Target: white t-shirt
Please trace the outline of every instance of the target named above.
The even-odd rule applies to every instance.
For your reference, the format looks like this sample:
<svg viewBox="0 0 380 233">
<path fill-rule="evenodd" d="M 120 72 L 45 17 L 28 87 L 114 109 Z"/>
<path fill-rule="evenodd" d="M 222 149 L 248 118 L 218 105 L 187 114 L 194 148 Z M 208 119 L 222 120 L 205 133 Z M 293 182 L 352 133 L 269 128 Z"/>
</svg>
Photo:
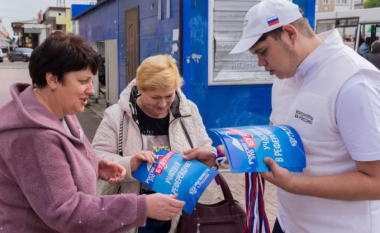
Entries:
<svg viewBox="0 0 380 233">
<path fill-rule="evenodd" d="M 293 174 L 297 176 L 326 176 L 357 171 L 355 161 L 373 161 L 380 160 L 380 130 L 378 122 L 380 115 L 380 73 L 375 67 L 366 61 L 353 50 L 344 46 L 337 30 L 326 34 L 324 41 L 316 50 L 305 59 L 298 69 L 294 78 L 275 81 L 272 91 L 272 110 L 271 121 L 275 124 L 286 124 L 294 127 L 300 135 L 305 147 L 307 166 L 302 173 Z M 277 192 L 278 202 L 278 217 L 281 225 L 285 231 L 290 233 L 305 232 L 320 233 L 324 232 L 345 233 L 365 233 L 380 233 L 380 201 L 365 200 L 361 201 L 350 201 L 336 200 L 293 194 L 278 188 Z M 311 118 L 310 122 L 301 121 L 295 114 L 299 111 L 308 114 Z"/>
<path fill-rule="evenodd" d="M 380 79 L 374 79 L 358 74 L 347 81 L 342 87 L 339 93 L 336 105 L 336 116 L 337 124 L 343 140 L 353 160 L 358 161 L 373 161 L 380 160 Z"/>
<path fill-rule="evenodd" d="M 72 135 L 71 130 L 69 128 L 69 126 L 68 126 L 66 121 L 64 120 L 66 119 L 62 119 L 62 123 L 65 128 L 70 135 Z"/>
</svg>

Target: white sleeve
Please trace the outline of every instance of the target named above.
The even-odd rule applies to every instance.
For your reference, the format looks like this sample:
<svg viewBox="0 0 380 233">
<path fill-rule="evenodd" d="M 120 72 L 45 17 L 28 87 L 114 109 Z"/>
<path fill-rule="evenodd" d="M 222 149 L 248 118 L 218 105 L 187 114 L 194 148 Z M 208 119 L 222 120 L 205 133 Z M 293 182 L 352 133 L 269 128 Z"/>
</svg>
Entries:
<svg viewBox="0 0 380 233">
<path fill-rule="evenodd" d="M 189 102 L 189 106 L 190 106 L 193 123 L 192 127 L 194 128 L 195 138 L 196 143 L 193 147 L 200 147 L 207 146 L 211 147 L 212 145 L 212 141 L 208 135 L 201 116 L 198 109 L 197 105 L 192 102 L 193 101 L 187 100 Z"/>
<path fill-rule="evenodd" d="M 92 145 L 96 154 L 99 159 L 104 159 L 118 163 L 126 169 L 126 173 L 125 177 L 123 181 L 126 182 L 135 181 L 135 179 L 133 178 L 130 164 L 132 156 L 127 156 L 123 157 L 118 154 L 119 130 L 118 126 L 120 117 L 116 117 L 122 115 L 123 111 L 117 111 L 118 105 L 114 105 L 106 109 L 104 117 L 99 126 L 96 132 L 93 140 Z"/>
<path fill-rule="evenodd" d="M 337 98 L 336 113 L 337 124 L 343 140 L 353 160 L 358 161 L 373 161 L 380 160 L 380 77 L 370 77 L 363 74 L 357 74 L 344 84 Z"/>
</svg>

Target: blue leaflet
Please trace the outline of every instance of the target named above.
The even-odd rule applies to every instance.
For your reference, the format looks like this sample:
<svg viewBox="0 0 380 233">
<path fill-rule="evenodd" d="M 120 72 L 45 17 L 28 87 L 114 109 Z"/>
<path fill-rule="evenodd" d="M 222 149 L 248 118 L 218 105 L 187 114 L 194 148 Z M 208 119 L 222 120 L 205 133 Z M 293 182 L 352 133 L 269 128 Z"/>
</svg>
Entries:
<svg viewBox="0 0 380 233">
<path fill-rule="evenodd" d="M 229 128 L 211 129 L 210 131 L 215 132 L 219 137 L 224 145 L 231 168 L 231 172 L 235 173 L 252 172 L 262 172 L 269 171 L 269 167 L 263 161 L 265 157 L 270 157 L 276 161 L 280 166 L 285 168 L 292 172 L 302 172 L 306 165 L 306 161 L 304 149 L 302 142 L 297 132 L 292 127 L 284 125 L 264 125 L 260 126 L 252 126 Z"/>
<path fill-rule="evenodd" d="M 156 192 L 164 194 L 178 194 L 178 200 L 186 201 L 183 210 L 190 214 L 191 214 L 199 199 L 209 184 L 216 176 L 217 172 L 196 160 L 186 161 L 183 159 L 181 154 L 166 150 L 162 150 L 155 153 L 157 157 L 156 163 L 152 165 L 147 164 L 147 162 L 143 162 L 135 172 L 133 176 L 142 183 Z"/>
</svg>

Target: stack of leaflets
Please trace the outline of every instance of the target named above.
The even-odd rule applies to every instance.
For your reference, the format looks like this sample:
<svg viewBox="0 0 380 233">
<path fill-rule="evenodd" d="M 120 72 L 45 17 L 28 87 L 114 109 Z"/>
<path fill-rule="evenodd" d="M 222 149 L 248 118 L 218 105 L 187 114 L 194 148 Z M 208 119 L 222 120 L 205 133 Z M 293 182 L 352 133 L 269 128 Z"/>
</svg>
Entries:
<svg viewBox="0 0 380 233">
<path fill-rule="evenodd" d="M 211 129 L 210 131 L 215 132 L 221 140 L 224 147 L 230 164 L 231 172 L 235 173 L 258 172 L 264 172 L 269 171 L 269 167 L 264 162 L 264 158 L 269 157 L 276 161 L 278 165 L 287 169 L 291 172 L 302 172 L 306 165 L 306 161 L 304 149 L 302 142 L 297 132 L 292 127 L 284 125 L 264 125 L 260 126 L 252 126 L 228 128 Z"/>
<path fill-rule="evenodd" d="M 210 183 L 218 173 L 214 170 L 195 160 L 187 161 L 182 158 L 182 154 L 166 150 L 160 150 L 155 153 L 157 157 L 155 164 L 148 164 L 147 162 L 143 162 L 135 172 L 133 176 L 143 184 L 156 192 L 169 195 L 178 194 L 178 200 L 186 201 L 183 210 L 190 214 L 191 214 L 198 201 L 202 194 Z"/>
</svg>

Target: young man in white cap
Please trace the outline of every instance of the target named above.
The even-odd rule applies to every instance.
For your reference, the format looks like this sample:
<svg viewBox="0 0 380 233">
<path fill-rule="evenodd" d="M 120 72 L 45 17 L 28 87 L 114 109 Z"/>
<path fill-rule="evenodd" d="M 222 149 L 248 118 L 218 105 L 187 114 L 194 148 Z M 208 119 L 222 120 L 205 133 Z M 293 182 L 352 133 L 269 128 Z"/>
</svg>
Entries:
<svg viewBox="0 0 380 233">
<path fill-rule="evenodd" d="M 271 159 L 265 159 L 272 171 L 262 175 L 265 179 L 279 187 L 277 191 L 278 205 L 278 219 L 283 231 L 293 233 L 303 232 L 320 233 L 374 233 L 380 232 L 380 182 L 380 72 L 372 65 L 351 49 L 345 46 L 337 30 L 331 31 L 318 36 L 314 34 L 307 21 L 299 12 L 298 6 L 286 0 L 265 0 L 250 9 L 245 18 L 245 25 L 242 38 L 231 53 L 240 53 L 248 50 L 258 56 L 258 64 L 277 77 L 272 89 L 272 113 L 270 119 L 273 124 L 286 124 L 294 127 L 300 135 L 304 144 L 307 158 L 307 166 L 302 174 L 293 174 L 280 167 Z"/>
<path fill-rule="evenodd" d="M 278 221 L 273 232 L 300 233 L 380 233 L 380 72 L 371 64 L 351 49 L 343 44 L 342 39 L 337 29 L 317 36 L 310 27 L 307 20 L 303 18 L 299 11 L 298 6 L 286 0 L 264 0 L 250 9 L 245 18 L 242 38 L 231 53 L 235 54 L 249 51 L 258 56 L 258 64 L 277 77 L 273 85 L 272 96 L 272 112 L 270 120 L 273 124 L 285 124 L 294 127 L 301 136 L 306 152 L 307 168 L 301 173 L 291 173 L 268 158 L 264 159 L 272 171 L 261 174 L 266 180 L 278 186 L 277 192 L 278 206 Z"/>
</svg>

